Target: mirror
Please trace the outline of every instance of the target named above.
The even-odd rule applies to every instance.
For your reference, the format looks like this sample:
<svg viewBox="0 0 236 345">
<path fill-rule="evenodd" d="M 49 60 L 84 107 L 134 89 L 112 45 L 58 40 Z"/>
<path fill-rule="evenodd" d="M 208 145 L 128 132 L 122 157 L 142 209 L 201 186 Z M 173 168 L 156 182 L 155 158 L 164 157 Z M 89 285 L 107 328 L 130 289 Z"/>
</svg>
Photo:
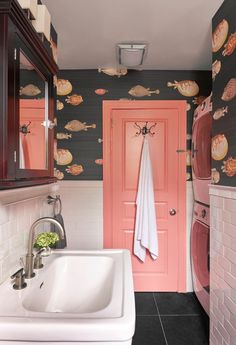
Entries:
<svg viewBox="0 0 236 345">
<path fill-rule="evenodd" d="M 33 64 L 22 50 L 20 52 L 20 64 L 19 83 L 20 87 L 19 94 L 19 165 L 19 169 L 44 170 L 48 169 L 48 88 L 48 84 L 45 78 Z"/>
</svg>

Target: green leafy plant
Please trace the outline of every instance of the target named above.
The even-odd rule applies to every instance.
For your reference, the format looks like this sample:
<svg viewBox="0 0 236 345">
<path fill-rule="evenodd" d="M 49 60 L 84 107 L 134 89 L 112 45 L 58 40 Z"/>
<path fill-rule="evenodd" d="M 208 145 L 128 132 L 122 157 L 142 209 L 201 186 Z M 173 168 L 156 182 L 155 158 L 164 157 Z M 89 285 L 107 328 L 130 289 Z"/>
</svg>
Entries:
<svg viewBox="0 0 236 345">
<path fill-rule="evenodd" d="M 54 246 L 58 240 L 59 242 L 59 237 L 57 233 L 53 232 L 42 232 L 44 233 L 40 233 L 37 237 L 34 246 L 35 248 L 54 247 Z"/>
</svg>

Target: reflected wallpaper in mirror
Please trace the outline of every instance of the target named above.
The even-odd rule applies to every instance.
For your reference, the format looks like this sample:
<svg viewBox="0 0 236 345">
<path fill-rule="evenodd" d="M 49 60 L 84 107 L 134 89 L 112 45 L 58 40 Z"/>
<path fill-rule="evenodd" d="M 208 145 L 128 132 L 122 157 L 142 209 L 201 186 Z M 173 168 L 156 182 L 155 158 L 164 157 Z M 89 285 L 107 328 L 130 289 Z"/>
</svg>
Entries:
<svg viewBox="0 0 236 345">
<path fill-rule="evenodd" d="M 19 136 L 19 158 L 20 156 L 19 165 L 20 169 L 47 169 L 48 161 L 47 157 L 48 145 L 48 129 L 47 125 L 48 121 L 48 86 L 43 75 L 39 72 L 22 51 L 20 51 L 20 74 L 19 107 L 20 121 Z"/>
</svg>

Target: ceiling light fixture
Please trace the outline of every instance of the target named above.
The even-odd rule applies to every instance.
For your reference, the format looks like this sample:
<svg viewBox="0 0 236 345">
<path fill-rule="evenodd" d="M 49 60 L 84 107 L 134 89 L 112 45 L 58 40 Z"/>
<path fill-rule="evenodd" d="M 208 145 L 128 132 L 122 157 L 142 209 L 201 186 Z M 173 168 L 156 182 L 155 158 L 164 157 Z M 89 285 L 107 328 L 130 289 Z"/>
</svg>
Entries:
<svg viewBox="0 0 236 345">
<path fill-rule="evenodd" d="M 118 56 L 118 60 L 119 64 L 129 68 L 137 67 L 142 65 L 146 56 L 147 52 L 147 44 L 145 43 L 121 43 L 117 45 Z"/>
</svg>

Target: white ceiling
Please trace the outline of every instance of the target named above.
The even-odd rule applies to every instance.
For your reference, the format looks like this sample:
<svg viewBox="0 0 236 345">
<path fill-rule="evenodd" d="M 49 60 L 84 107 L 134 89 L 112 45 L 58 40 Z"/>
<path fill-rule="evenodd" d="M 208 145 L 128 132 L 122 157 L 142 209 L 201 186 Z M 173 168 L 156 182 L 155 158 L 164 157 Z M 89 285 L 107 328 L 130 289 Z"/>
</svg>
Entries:
<svg viewBox="0 0 236 345">
<path fill-rule="evenodd" d="M 52 21 L 59 35 L 59 68 L 64 69 L 91 69 L 101 67 L 116 67 L 116 54 L 115 45 L 120 42 L 135 41 L 148 41 L 149 47 L 147 58 L 142 69 L 151 69 L 172 70 L 176 69 L 187 70 L 206 70 L 211 68 L 211 19 L 224 0 L 42 0 L 47 5 L 52 17 Z"/>
</svg>

